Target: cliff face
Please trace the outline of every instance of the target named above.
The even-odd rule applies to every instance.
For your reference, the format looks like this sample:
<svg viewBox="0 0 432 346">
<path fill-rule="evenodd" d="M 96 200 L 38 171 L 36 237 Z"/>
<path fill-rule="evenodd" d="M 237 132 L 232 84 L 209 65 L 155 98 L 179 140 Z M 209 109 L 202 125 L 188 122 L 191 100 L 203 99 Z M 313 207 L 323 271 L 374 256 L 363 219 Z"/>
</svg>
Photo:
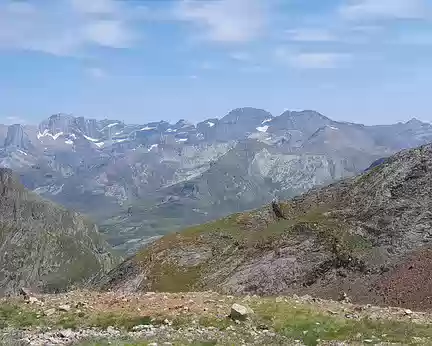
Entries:
<svg viewBox="0 0 432 346">
<path fill-rule="evenodd" d="M 293 293 L 306 294 L 336 299 L 341 292 L 346 292 L 354 301 L 372 303 L 398 305 L 424 309 L 432 306 L 432 280 L 428 269 L 431 265 L 432 233 L 432 144 L 401 152 L 361 175 L 318 189 L 314 189 L 305 194 L 279 205 L 283 217 L 277 217 L 271 206 L 245 213 L 239 213 L 218 221 L 195 227 L 162 238 L 108 274 L 100 285 L 104 288 L 145 291 L 150 290 L 175 291 L 216 289 L 223 292 L 238 294 L 255 293 L 269 295 Z"/>
<path fill-rule="evenodd" d="M 25 150 L 30 149 L 31 145 L 30 141 L 21 124 L 15 124 L 8 127 L 7 134 L 4 142 L 4 146 L 5 148 L 10 147 L 14 147 L 16 148 Z"/>
<path fill-rule="evenodd" d="M 61 291 L 73 285 L 84 285 L 93 278 L 111 269 L 118 262 L 118 257 L 110 252 L 109 247 L 102 239 L 99 234 L 96 226 L 78 214 L 51 203 L 28 191 L 20 184 L 17 177 L 8 169 L 0 168 L 0 294 L 13 293 L 23 286 L 32 288 L 39 291 Z"/>
</svg>

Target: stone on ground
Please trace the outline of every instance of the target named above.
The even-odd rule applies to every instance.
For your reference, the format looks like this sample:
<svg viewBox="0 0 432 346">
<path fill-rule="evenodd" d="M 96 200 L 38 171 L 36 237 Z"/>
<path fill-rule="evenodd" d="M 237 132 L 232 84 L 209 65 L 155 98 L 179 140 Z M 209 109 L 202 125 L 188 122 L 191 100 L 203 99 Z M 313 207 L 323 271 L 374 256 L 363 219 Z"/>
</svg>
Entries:
<svg viewBox="0 0 432 346">
<path fill-rule="evenodd" d="M 231 308 L 231 310 L 230 317 L 235 320 L 244 320 L 248 318 L 254 312 L 249 307 L 235 303 L 234 303 Z"/>
</svg>

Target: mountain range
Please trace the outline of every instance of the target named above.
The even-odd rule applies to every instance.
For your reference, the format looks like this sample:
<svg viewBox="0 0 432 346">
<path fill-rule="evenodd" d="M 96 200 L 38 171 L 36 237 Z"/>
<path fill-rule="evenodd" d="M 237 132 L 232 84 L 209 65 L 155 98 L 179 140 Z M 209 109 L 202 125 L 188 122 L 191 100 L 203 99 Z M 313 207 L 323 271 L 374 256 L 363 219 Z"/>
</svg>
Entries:
<svg viewBox="0 0 432 346">
<path fill-rule="evenodd" d="M 97 120 L 63 114 L 54 115 L 36 126 L 15 124 L 10 126 L 0 125 L 0 166 L 9 168 L 18 173 L 25 187 L 46 198 L 87 215 L 98 224 L 110 243 L 122 252 L 133 253 L 146 242 L 189 225 L 203 223 L 232 213 L 259 207 L 275 198 L 290 198 L 317 186 L 322 186 L 339 179 L 353 176 L 365 170 L 375 161 L 389 156 L 402 149 L 418 146 L 432 141 L 432 125 L 415 119 L 391 125 L 369 126 L 353 123 L 334 121 L 317 112 L 308 110 L 299 112 L 287 111 L 277 117 L 264 110 L 251 108 L 238 108 L 219 119 L 208 119 L 195 125 L 183 120 L 173 124 L 163 121 L 133 125 L 117 120 Z"/>
</svg>

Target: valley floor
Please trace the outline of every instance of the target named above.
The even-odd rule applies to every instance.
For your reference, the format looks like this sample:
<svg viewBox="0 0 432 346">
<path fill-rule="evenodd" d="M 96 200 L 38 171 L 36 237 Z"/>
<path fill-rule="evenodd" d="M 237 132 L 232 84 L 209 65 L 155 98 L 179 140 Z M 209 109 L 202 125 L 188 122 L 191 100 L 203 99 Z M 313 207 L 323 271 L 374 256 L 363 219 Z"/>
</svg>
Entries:
<svg viewBox="0 0 432 346">
<path fill-rule="evenodd" d="M 369 344 L 392 345 L 432 345 L 432 312 L 414 312 L 405 309 L 355 305 L 318 299 L 310 297 L 271 297 L 245 296 L 241 297 L 223 296 L 213 292 L 185 293 L 145 293 L 139 294 L 101 293 L 86 291 L 75 291 L 66 294 L 50 295 L 39 295 L 25 299 L 21 297 L 8 297 L 0 300 L 0 345 L 76 345 L 86 346 L 107 345 L 305 345 L 356 345 Z M 254 310 L 245 320 L 234 320 L 228 317 L 234 302 Z"/>
</svg>

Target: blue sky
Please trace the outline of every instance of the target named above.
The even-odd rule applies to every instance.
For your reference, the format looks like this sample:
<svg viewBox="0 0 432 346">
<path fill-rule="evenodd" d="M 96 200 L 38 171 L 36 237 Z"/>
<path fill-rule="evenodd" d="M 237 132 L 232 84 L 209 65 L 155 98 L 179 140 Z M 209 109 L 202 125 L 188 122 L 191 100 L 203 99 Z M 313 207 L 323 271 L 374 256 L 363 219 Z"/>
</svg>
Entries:
<svg viewBox="0 0 432 346">
<path fill-rule="evenodd" d="M 36 123 L 54 113 L 64 112 L 80 116 L 99 118 L 115 118 L 134 123 L 164 119 L 174 121 L 183 118 L 196 121 L 212 117 L 221 117 L 233 108 L 248 106 L 265 108 L 277 116 L 286 109 L 315 109 L 334 119 L 372 124 L 405 121 L 413 117 L 432 122 L 432 0 L 136 0 L 0 0 L 0 121 L 4 123 L 25 122 Z"/>
</svg>

